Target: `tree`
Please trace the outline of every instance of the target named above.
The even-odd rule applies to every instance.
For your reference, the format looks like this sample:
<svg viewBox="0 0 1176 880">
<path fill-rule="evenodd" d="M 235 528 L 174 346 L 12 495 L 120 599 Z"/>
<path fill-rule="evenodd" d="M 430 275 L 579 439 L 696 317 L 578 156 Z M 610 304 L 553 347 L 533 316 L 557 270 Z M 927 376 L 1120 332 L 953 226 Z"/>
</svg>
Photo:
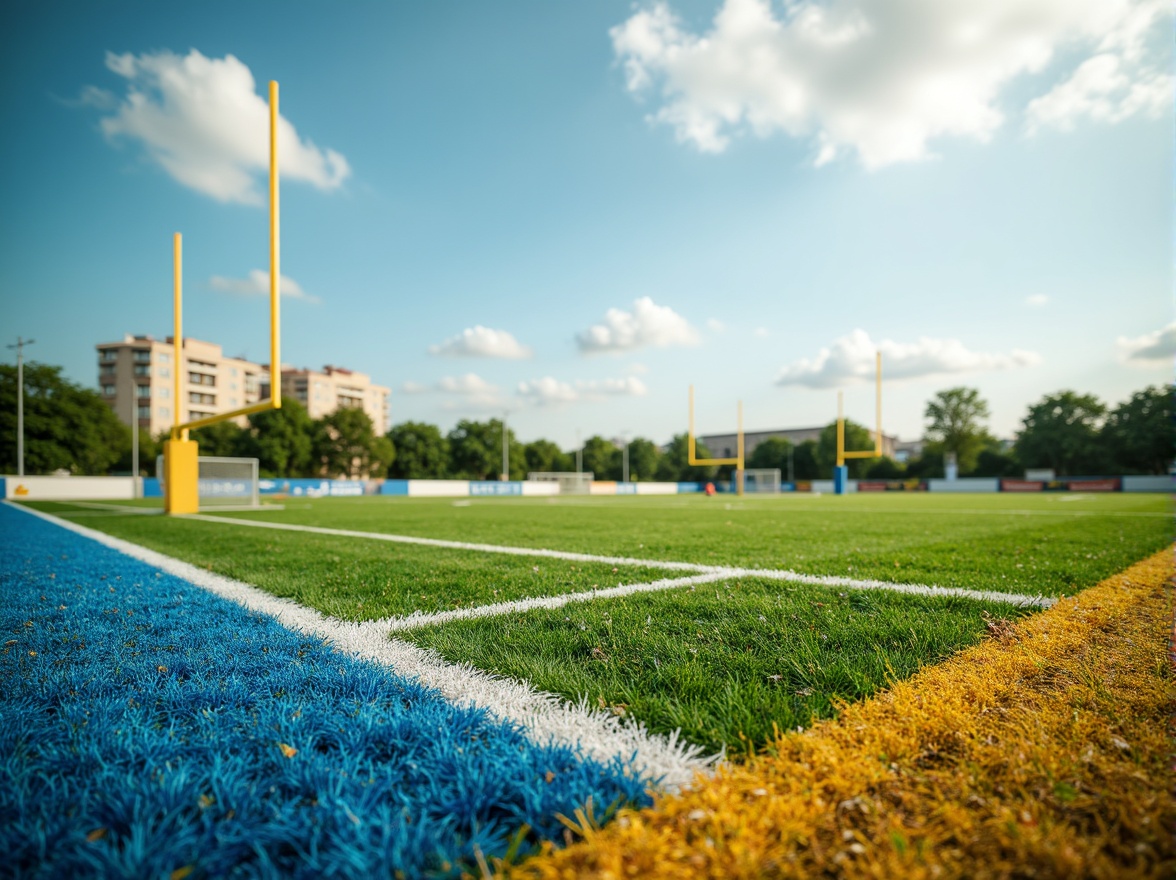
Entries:
<svg viewBox="0 0 1176 880">
<path fill-rule="evenodd" d="M 158 438 L 152 438 L 148 430 L 140 428 L 139 433 L 139 456 L 140 476 L 159 476 L 156 472 L 156 460 L 163 450 L 163 441 L 170 435 L 162 431 Z M 113 469 L 117 472 L 131 474 L 133 467 L 132 458 L 133 450 L 128 440 L 127 445 Z"/>
<path fill-rule="evenodd" d="M 905 477 L 906 472 L 902 465 L 889 457 L 882 457 L 877 459 L 873 459 L 867 469 L 865 475 L 867 479 L 895 480 Z"/>
<path fill-rule="evenodd" d="M 267 477 L 307 477 L 318 476 L 318 465 L 312 456 L 316 425 L 304 407 L 295 399 L 287 397 L 283 400 L 281 408 L 265 410 L 248 415 L 249 426 L 241 441 L 241 456 L 259 458 L 259 475 Z"/>
<path fill-rule="evenodd" d="M 502 465 L 502 420 L 492 419 L 484 423 L 462 420 L 448 434 L 451 466 L 454 477 L 459 479 L 490 480 L 498 479 Z M 524 479 L 527 466 L 523 445 L 516 441 L 513 430 L 507 429 L 509 476 L 515 479 Z"/>
<path fill-rule="evenodd" d="M 200 456 L 223 456 L 230 457 L 243 455 L 242 450 L 246 444 L 246 430 L 230 420 L 226 420 L 194 430 L 190 434 L 190 438 L 198 443 Z"/>
<path fill-rule="evenodd" d="M 659 448 L 653 441 L 639 437 L 633 439 L 629 444 L 629 469 L 631 481 L 651 481 L 655 478 L 661 455 Z"/>
<path fill-rule="evenodd" d="M 527 472 L 567 472 L 574 471 L 575 466 L 574 457 L 564 452 L 554 442 L 544 439 L 538 439 L 524 446 L 524 456 Z"/>
<path fill-rule="evenodd" d="M 673 482 L 703 482 L 715 479 L 717 469 L 713 466 L 691 466 L 688 462 L 688 435 L 684 433 L 674 436 L 663 450 L 659 461 L 656 478 L 658 481 Z M 696 442 L 696 458 L 710 458 L 711 453 L 704 443 Z"/>
<path fill-rule="evenodd" d="M 374 474 L 384 475 L 395 459 L 395 449 L 388 437 L 376 435 L 371 418 L 359 407 L 339 407 L 321 420 L 316 434 L 315 453 L 328 477 L 343 477 L 353 479 L 362 479 Z"/>
<path fill-rule="evenodd" d="M 1018 476 L 1023 473 L 1023 469 L 1015 455 L 1001 450 L 998 446 L 994 445 L 979 453 L 976 467 L 969 476 L 978 477 L 1009 477 Z"/>
<path fill-rule="evenodd" d="M 1115 470 L 1121 473 L 1163 474 L 1168 472 L 1174 457 L 1173 402 L 1176 385 L 1152 386 L 1136 393 L 1108 414 L 1102 433 L 1117 466 Z"/>
<path fill-rule="evenodd" d="M 584 443 L 582 455 L 583 470 L 594 474 L 594 480 L 618 480 L 621 476 L 621 451 L 610 441 L 598 435 L 594 435 Z"/>
<path fill-rule="evenodd" d="M 24 454 L 25 472 L 29 474 L 47 474 L 62 469 L 77 474 L 96 475 L 107 474 L 131 444 L 130 428 L 121 423 L 109 405 L 94 391 L 75 384 L 62 377 L 60 367 L 30 362 L 24 365 Z M 17 370 L 16 366 L 0 365 L 0 473 L 17 473 Z"/>
<path fill-rule="evenodd" d="M 823 429 L 817 442 L 816 458 L 822 478 L 831 479 L 836 462 L 837 442 L 837 422 L 832 422 Z M 853 421 L 845 419 L 844 449 L 848 451 L 863 450 L 872 450 L 874 446 L 873 432 Z M 866 459 L 856 458 L 846 460 L 850 478 L 859 479 L 865 474 L 869 466 L 876 459 Z"/>
<path fill-rule="evenodd" d="M 788 479 L 789 469 L 789 453 L 794 451 L 794 445 L 786 438 L 771 437 L 758 444 L 748 458 L 745 464 L 748 469 L 779 469 L 783 480 Z M 793 456 L 793 471 L 795 471 L 795 460 Z"/>
<path fill-rule="evenodd" d="M 1098 438 L 1100 425 L 1107 408 L 1093 395 L 1081 395 L 1068 389 L 1053 395 L 1048 395 L 1030 408 L 1022 423 L 1022 427 L 1015 446 L 1017 456 L 1024 466 L 1030 468 L 1052 468 L 1059 476 L 1110 472 L 1113 467 L 1106 452 L 1099 447 Z"/>
<path fill-rule="evenodd" d="M 793 454 L 794 474 L 795 480 L 809 480 L 818 479 L 820 471 L 817 459 L 817 442 L 813 440 L 805 440 L 796 447 Z"/>
<path fill-rule="evenodd" d="M 937 392 L 927 404 L 924 415 L 927 420 L 924 437 L 942 452 L 955 454 L 960 474 L 969 473 L 975 469 L 980 452 L 986 447 L 990 439 L 984 423 L 990 415 L 987 402 L 981 397 L 977 389 L 963 387 L 956 387 Z"/>
<path fill-rule="evenodd" d="M 435 425 L 410 421 L 394 426 L 387 436 L 394 446 L 396 454 L 388 473 L 389 477 L 401 479 L 442 479 L 448 477 L 449 465 L 449 442 Z"/>
</svg>

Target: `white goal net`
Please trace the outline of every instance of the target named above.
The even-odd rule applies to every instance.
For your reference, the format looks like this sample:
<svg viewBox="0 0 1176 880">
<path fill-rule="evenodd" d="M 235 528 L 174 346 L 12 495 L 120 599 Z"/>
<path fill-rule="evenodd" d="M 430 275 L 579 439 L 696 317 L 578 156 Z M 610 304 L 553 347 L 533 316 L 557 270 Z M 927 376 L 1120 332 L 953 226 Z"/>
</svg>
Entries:
<svg viewBox="0 0 1176 880">
<path fill-rule="evenodd" d="M 199 456 L 197 488 L 200 508 L 230 509 L 251 509 L 260 507 L 258 459 L 210 456 Z M 165 489 L 163 459 L 161 455 L 157 460 L 156 472 L 159 476 L 161 489 Z"/>
<path fill-rule="evenodd" d="M 746 469 L 742 473 L 744 493 L 779 493 L 781 489 L 781 469 Z"/>
<path fill-rule="evenodd" d="M 541 482 L 555 482 L 559 484 L 559 494 L 588 494 L 594 477 L 593 472 L 529 472 L 528 481 Z"/>
</svg>

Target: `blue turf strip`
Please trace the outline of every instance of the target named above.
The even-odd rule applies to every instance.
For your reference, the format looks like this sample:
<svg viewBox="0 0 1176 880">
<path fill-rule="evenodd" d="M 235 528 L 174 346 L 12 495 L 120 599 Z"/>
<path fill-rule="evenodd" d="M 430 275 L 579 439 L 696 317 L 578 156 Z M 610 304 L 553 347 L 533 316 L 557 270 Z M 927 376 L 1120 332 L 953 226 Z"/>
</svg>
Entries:
<svg viewBox="0 0 1176 880">
<path fill-rule="evenodd" d="M 624 776 L 621 765 L 580 760 L 568 747 L 536 747 L 517 730 L 480 710 L 455 708 L 432 690 L 291 632 L 271 620 L 50 523 L 0 503 L 0 817 L 0 874 L 35 877 L 82 876 L 165 877 L 193 865 L 190 877 L 251 876 L 314 877 L 454 876 L 478 872 L 475 846 L 488 858 L 504 855 L 512 837 L 524 823 L 532 827 L 523 850 L 562 833 L 556 814 L 570 815 L 590 798 L 599 809 L 617 801 L 647 805 L 644 783 Z"/>
</svg>

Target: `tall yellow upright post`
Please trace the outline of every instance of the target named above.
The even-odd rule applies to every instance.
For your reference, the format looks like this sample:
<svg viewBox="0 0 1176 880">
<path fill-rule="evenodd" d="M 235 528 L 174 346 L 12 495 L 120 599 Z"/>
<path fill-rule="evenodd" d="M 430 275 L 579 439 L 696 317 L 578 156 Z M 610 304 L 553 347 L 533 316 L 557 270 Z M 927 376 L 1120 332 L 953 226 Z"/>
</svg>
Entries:
<svg viewBox="0 0 1176 880">
<path fill-rule="evenodd" d="M 183 396 L 183 376 L 186 366 L 183 347 L 182 324 L 182 235 L 176 232 L 173 241 L 173 289 L 174 323 L 173 349 L 174 353 L 174 420 L 170 439 L 164 443 L 164 466 L 165 512 L 169 514 L 198 513 L 198 444 L 188 438 L 188 430 L 182 427 Z"/>
<path fill-rule="evenodd" d="M 280 119 L 278 105 L 278 83 L 270 80 L 269 87 L 270 113 L 270 174 L 269 189 L 270 211 L 270 298 L 271 326 L 270 401 L 273 408 L 281 408 L 280 313 L 280 241 L 278 123 Z"/>
<path fill-rule="evenodd" d="M 843 393 L 840 389 L 838 395 L 837 422 L 837 443 L 836 466 L 840 467 L 844 465 L 845 456 L 844 439 Z"/>
<path fill-rule="evenodd" d="M 742 401 L 738 401 L 737 457 L 700 459 L 696 455 L 696 445 L 694 429 L 694 390 L 692 384 L 689 388 L 688 452 L 688 464 L 697 466 L 735 465 L 738 470 L 736 474 L 737 492 L 739 496 L 743 494 L 744 440 L 742 422 Z"/>
</svg>

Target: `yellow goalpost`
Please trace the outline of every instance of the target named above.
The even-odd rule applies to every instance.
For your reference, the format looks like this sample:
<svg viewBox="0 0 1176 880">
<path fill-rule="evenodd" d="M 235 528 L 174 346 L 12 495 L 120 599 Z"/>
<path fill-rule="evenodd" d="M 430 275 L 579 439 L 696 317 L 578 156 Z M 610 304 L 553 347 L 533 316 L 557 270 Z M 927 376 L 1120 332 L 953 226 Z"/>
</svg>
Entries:
<svg viewBox="0 0 1176 880">
<path fill-rule="evenodd" d="M 737 495 L 743 495 L 744 448 L 743 419 L 743 409 L 741 399 L 737 405 L 737 456 L 732 458 L 716 458 L 700 459 L 696 457 L 696 444 L 694 426 L 694 387 L 692 384 L 689 388 L 688 456 L 688 463 L 693 466 L 736 465 L 735 479 Z"/>
<path fill-rule="evenodd" d="M 189 438 L 190 430 L 248 414 L 281 407 L 280 312 L 280 247 L 279 218 L 278 121 L 278 82 L 269 82 L 269 121 L 270 125 L 269 178 L 270 352 L 270 397 L 253 405 L 181 423 L 185 364 L 183 358 L 182 313 L 182 236 L 175 232 L 173 244 L 174 336 L 174 405 L 175 417 L 170 439 L 164 442 L 165 513 L 170 514 L 196 513 L 199 509 L 198 484 L 198 444 Z"/>
<path fill-rule="evenodd" d="M 845 494 L 848 478 L 848 469 L 844 462 L 848 459 L 864 459 L 882 457 L 882 357 L 880 351 L 876 354 L 876 427 L 874 433 L 874 448 L 870 450 L 846 450 L 843 405 L 843 391 L 838 390 L 837 433 L 837 447 L 836 468 L 834 474 L 834 494 Z"/>
</svg>

